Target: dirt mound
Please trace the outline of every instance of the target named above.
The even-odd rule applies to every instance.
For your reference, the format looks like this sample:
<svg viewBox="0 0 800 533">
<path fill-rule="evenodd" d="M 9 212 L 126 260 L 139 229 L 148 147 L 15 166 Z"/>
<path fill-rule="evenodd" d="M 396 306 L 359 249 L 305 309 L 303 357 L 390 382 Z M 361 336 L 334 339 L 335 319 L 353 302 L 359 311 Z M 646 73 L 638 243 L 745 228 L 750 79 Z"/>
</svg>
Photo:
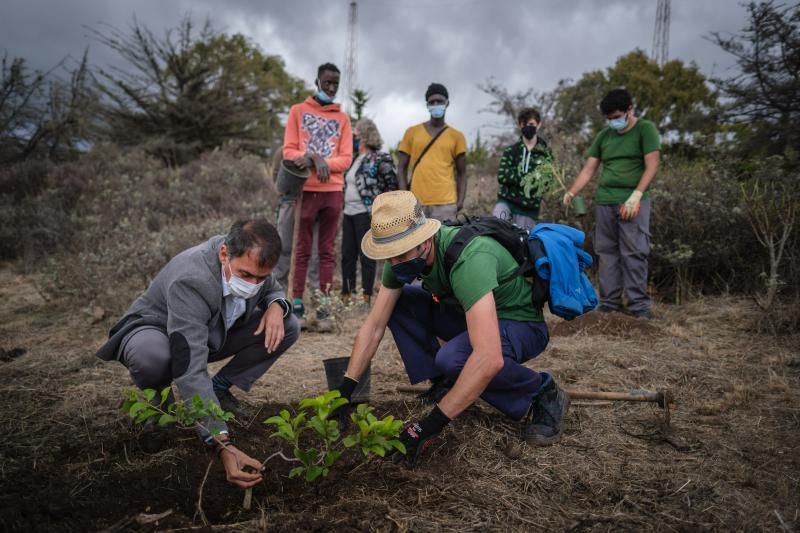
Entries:
<svg viewBox="0 0 800 533">
<path fill-rule="evenodd" d="M 617 312 L 611 313 L 590 312 L 571 321 L 560 321 L 551 328 L 551 337 L 566 337 L 581 333 L 596 335 L 606 335 L 624 338 L 658 335 L 663 334 L 662 329 L 650 321 L 638 319 L 634 317 Z"/>
</svg>

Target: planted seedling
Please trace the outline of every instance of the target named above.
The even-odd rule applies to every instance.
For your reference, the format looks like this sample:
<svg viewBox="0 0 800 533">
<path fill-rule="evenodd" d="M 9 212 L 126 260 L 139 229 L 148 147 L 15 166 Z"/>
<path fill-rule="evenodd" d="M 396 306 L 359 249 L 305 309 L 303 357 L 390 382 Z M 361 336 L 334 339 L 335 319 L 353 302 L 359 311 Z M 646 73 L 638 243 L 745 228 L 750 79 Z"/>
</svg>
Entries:
<svg viewBox="0 0 800 533">
<path fill-rule="evenodd" d="M 348 401 L 340 396 L 340 392 L 334 390 L 313 398 L 304 399 L 300 403 L 300 411 L 294 415 L 284 409 L 277 415 L 269 418 L 263 423 L 275 426 L 276 430 L 271 436 L 284 440 L 292 446 L 294 459 L 280 455 L 286 460 L 294 460 L 302 463 L 290 471 L 289 477 L 303 476 L 307 482 L 312 482 L 321 476 L 326 477 L 333 465 L 343 452 L 343 448 L 359 448 L 364 460 L 368 460 L 372 454 L 383 457 L 393 449 L 405 454 L 405 446 L 397 439 L 402 426 L 402 421 L 393 419 L 392 415 L 379 419 L 372 414 L 373 408 L 361 403 L 350 415 L 355 432 L 342 438 L 338 419 L 331 417 L 337 409 L 341 409 Z"/>
</svg>

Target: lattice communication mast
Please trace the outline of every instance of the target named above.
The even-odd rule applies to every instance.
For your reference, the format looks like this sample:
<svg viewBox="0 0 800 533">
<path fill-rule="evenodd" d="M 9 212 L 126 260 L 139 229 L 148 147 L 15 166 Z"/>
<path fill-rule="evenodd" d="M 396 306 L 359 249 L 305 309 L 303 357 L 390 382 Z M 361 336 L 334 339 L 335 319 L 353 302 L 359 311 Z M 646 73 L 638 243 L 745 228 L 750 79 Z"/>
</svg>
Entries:
<svg viewBox="0 0 800 533">
<path fill-rule="evenodd" d="M 345 91 L 343 96 L 344 102 L 344 110 L 349 113 L 352 107 L 351 99 L 353 92 L 357 87 L 357 48 L 358 44 L 357 31 L 357 1 L 351 1 L 349 5 L 349 12 L 347 32 L 347 37 L 345 53 L 344 80 L 343 86 Z"/>
<path fill-rule="evenodd" d="M 670 22 L 670 0 L 658 0 L 655 27 L 653 38 L 652 53 L 652 57 L 661 67 L 668 61 Z"/>
</svg>

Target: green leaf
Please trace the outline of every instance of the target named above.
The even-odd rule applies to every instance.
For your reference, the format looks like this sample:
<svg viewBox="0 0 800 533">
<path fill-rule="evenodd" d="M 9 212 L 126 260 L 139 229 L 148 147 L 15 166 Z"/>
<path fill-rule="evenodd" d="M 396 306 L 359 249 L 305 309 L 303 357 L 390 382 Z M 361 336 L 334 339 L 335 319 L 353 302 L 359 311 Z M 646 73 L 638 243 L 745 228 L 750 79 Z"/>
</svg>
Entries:
<svg viewBox="0 0 800 533">
<path fill-rule="evenodd" d="M 171 389 L 171 387 L 165 387 L 161 392 L 161 400 L 159 404 L 161 407 L 165 403 L 170 393 Z"/>
<path fill-rule="evenodd" d="M 284 420 L 288 422 L 291 418 L 291 416 L 288 410 L 284 409 L 280 411 L 280 417 L 284 419 Z"/>
<path fill-rule="evenodd" d="M 283 418 L 279 416 L 273 416 L 263 421 L 264 424 L 272 424 L 280 426 L 280 425 L 285 424 L 286 424 L 286 420 Z"/>
<path fill-rule="evenodd" d="M 158 423 L 159 425 L 163 426 L 177 421 L 177 417 L 168 414 L 164 414 L 159 418 Z"/>
<path fill-rule="evenodd" d="M 143 389 L 143 394 L 147 401 L 150 402 L 155 398 L 156 392 L 154 389 Z"/>
<path fill-rule="evenodd" d="M 351 435 L 346 437 L 343 441 L 344 446 L 348 448 L 350 448 L 354 446 L 358 443 L 358 439 L 353 435 Z"/>
<path fill-rule="evenodd" d="M 131 417 L 134 417 L 140 412 L 144 409 L 148 407 L 148 405 L 144 403 L 140 402 L 137 401 L 131 405 L 130 409 L 128 413 Z"/>
<path fill-rule="evenodd" d="M 289 473 L 289 477 L 292 478 L 297 477 L 303 474 L 305 470 L 306 466 L 300 466 L 293 468 Z"/>
<path fill-rule="evenodd" d="M 317 465 L 313 465 L 308 467 L 306 471 L 305 476 L 306 481 L 311 482 L 318 478 L 323 472 L 323 468 Z"/>
<path fill-rule="evenodd" d="M 387 443 L 389 444 L 401 453 L 405 455 L 407 452 L 405 445 L 400 441 L 398 440 L 392 440 Z"/>
</svg>

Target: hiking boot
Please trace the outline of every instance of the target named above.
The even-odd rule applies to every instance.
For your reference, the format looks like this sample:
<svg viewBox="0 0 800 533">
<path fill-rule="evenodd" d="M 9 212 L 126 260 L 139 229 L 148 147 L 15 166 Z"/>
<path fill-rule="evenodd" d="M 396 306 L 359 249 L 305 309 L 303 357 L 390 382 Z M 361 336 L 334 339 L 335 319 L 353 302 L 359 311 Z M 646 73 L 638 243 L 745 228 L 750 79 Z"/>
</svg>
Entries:
<svg viewBox="0 0 800 533">
<path fill-rule="evenodd" d="M 619 309 L 607 305 L 601 304 L 596 309 L 597 312 L 601 313 L 606 314 L 606 313 L 619 312 Z"/>
<path fill-rule="evenodd" d="M 569 395 L 555 383 L 551 376 L 547 375 L 546 383 L 532 401 L 522 429 L 522 439 L 533 445 L 544 446 L 559 442 L 561 438 L 563 422 L 570 405 Z"/>
<path fill-rule="evenodd" d="M 292 308 L 292 313 L 294 314 L 298 321 L 299 326 L 301 330 L 307 330 L 307 323 L 304 317 L 305 308 L 303 302 L 293 303 Z"/>
<path fill-rule="evenodd" d="M 215 390 L 214 392 L 222 409 L 229 412 L 233 413 L 235 418 L 242 420 L 246 418 L 246 416 L 243 410 L 240 402 L 229 390 Z"/>
<path fill-rule="evenodd" d="M 645 309 L 645 310 L 638 311 L 634 311 L 630 312 L 630 316 L 640 320 L 649 320 L 653 317 L 649 309 Z"/>
<path fill-rule="evenodd" d="M 432 385 L 428 390 L 416 396 L 416 399 L 424 404 L 436 404 L 447 394 L 454 384 L 453 380 L 444 376 L 440 376 L 431 380 Z"/>
<path fill-rule="evenodd" d="M 315 331 L 319 333 L 330 333 L 334 332 L 335 328 L 335 322 L 326 309 L 321 308 L 316 311 L 316 320 Z"/>
</svg>

